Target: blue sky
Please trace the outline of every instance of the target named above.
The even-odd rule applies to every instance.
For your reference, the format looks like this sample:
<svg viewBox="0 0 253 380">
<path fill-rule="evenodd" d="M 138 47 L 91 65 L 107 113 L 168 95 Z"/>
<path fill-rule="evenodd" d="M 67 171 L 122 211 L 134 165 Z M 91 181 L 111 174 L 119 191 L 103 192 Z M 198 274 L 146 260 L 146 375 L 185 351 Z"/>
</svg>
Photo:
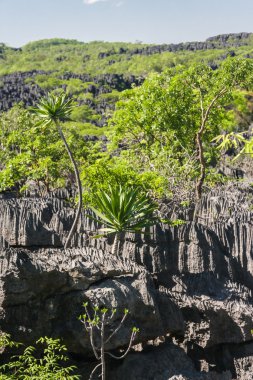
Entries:
<svg viewBox="0 0 253 380">
<path fill-rule="evenodd" d="M 204 40 L 210 36 L 224 33 L 247 32 L 253 32 L 253 0 L 0 0 L 0 41 L 14 47 L 20 47 L 28 42 L 40 39 L 57 37 L 75 39 L 86 42 L 95 40 L 135 42 L 137 40 L 149 43 L 173 43 L 189 41 Z"/>
</svg>

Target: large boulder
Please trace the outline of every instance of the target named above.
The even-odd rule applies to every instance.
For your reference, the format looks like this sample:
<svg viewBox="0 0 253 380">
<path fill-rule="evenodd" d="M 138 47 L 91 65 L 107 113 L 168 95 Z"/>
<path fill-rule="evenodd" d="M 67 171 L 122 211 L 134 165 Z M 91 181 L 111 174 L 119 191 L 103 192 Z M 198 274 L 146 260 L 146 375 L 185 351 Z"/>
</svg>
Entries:
<svg viewBox="0 0 253 380">
<path fill-rule="evenodd" d="M 131 314 L 123 326 L 107 348 L 114 349 L 128 344 L 130 336 L 130 326 L 137 325 L 140 329 L 138 341 L 145 342 L 158 336 L 164 335 L 170 331 L 184 333 L 184 323 L 182 314 L 177 306 L 170 300 L 160 303 L 152 279 L 146 270 L 133 262 L 116 257 L 101 251 L 83 248 L 66 250 L 54 249 L 39 249 L 35 250 L 21 249 L 9 249 L 1 251 L 0 288 L 1 315 L 0 324 L 2 330 L 9 333 L 18 341 L 31 344 L 41 336 L 49 336 L 62 337 L 72 353 L 81 354 L 91 354 L 89 337 L 80 321 L 77 317 L 84 312 L 82 304 L 88 301 L 90 305 L 112 308 L 118 308 L 110 328 L 116 326 L 124 312 L 124 308 L 128 308 Z M 165 316 L 173 315 L 171 322 Z"/>
<path fill-rule="evenodd" d="M 165 343 L 155 348 L 152 347 L 144 352 L 138 353 L 133 353 L 127 356 L 126 360 L 109 374 L 108 378 L 115 380 L 196 380 L 231 380 L 232 378 L 230 372 L 224 372 L 220 374 L 213 372 L 208 373 L 202 372 L 198 372 L 194 367 L 193 363 L 183 350 L 170 343 Z"/>
</svg>

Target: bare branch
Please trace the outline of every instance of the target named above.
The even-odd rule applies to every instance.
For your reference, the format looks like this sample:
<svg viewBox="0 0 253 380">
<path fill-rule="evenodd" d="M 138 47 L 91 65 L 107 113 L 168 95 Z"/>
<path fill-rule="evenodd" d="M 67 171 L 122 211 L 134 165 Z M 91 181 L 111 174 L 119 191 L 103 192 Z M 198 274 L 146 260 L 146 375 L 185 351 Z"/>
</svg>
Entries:
<svg viewBox="0 0 253 380">
<path fill-rule="evenodd" d="M 228 90 L 228 89 L 224 87 L 218 93 L 212 100 L 207 108 L 206 113 L 205 111 L 204 118 L 202 120 L 202 124 L 199 132 L 203 133 L 204 128 L 206 123 L 211 110 L 217 100 L 225 94 Z"/>
<path fill-rule="evenodd" d="M 90 329 L 90 340 L 93 351 L 95 356 L 98 361 L 100 358 L 97 352 L 98 348 L 96 346 L 94 342 L 93 330 L 93 326 L 91 326 Z"/>
<path fill-rule="evenodd" d="M 102 368 L 101 375 L 102 380 L 105 380 L 105 361 L 104 348 L 104 344 L 105 322 L 105 314 L 102 315 L 101 332 L 101 353 L 100 357 L 101 363 Z"/>
<path fill-rule="evenodd" d="M 135 332 L 132 332 L 129 343 L 128 347 L 125 352 L 125 353 L 120 356 L 116 356 L 112 354 L 109 352 L 104 352 L 107 354 L 111 357 L 118 360 L 122 359 L 127 355 L 131 348 L 133 342 L 135 338 L 136 334 Z"/>
<path fill-rule="evenodd" d="M 106 339 L 105 344 L 109 342 L 112 337 L 117 333 L 123 324 L 127 316 L 127 314 L 124 314 L 124 315 L 119 324 L 117 328 L 112 332 L 110 336 Z"/>
<path fill-rule="evenodd" d="M 196 135 L 196 144 L 198 148 L 198 158 L 200 165 L 200 175 L 197 182 L 196 187 L 196 200 L 200 200 L 202 192 L 202 188 L 206 174 L 206 165 L 204 156 L 204 152 L 202 140 L 202 136 L 205 128 L 208 117 L 212 108 L 218 99 L 225 94 L 228 90 L 228 89 L 224 87 L 218 93 L 212 100 L 207 108 L 205 112 L 204 113 L 204 108 L 203 104 L 202 93 L 200 99 L 200 103 L 202 115 L 201 125 Z"/>
<path fill-rule="evenodd" d="M 97 369 L 103 364 L 99 363 L 93 370 L 90 375 L 89 380 L 92 380 L 92 378 Z"/>
</svg>

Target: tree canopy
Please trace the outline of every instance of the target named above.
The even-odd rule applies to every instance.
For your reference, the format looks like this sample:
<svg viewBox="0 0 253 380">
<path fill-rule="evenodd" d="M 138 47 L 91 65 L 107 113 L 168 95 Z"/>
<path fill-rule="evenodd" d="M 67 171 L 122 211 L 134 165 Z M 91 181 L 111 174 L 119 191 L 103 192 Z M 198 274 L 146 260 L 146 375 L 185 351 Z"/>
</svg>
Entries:
<svg viewBox="0 0 253 380">
<path fill-rule="evenodd" d="M 161 74 L 154 74 L 145 80 L 142 86 L 124 92 L 110 123 L 114 127 L 111 137 L 114 142 L 114 147 L 122 144 L 129 155 L 131 151 L 132 158 L 144 168 L 151 168 L 156 171 L 162 170 L 169 178 L 174 176 L 170 169 L 177 165 L 179 176 L 185 166 L 185 173 L 191 171 L 192 179 L 206 177 L 203 171 L 208 163 L 214 163 L 217 159 L 218 152 L 211 143 L 212 139 L 223 130 L 238 129 L 243 122 L 239 116 L 242 103 L 247 110 L 247 99 L 241 90 L 251 90 L 253 83 L 253 64 L 251 60 L 245 59 L 234 59 L 230 58 L 223 62 L 219 69 L 215 70 L 204 64 L 195 65 L 189 68 L 179 67 L 167 70 Z"/>
</svg>

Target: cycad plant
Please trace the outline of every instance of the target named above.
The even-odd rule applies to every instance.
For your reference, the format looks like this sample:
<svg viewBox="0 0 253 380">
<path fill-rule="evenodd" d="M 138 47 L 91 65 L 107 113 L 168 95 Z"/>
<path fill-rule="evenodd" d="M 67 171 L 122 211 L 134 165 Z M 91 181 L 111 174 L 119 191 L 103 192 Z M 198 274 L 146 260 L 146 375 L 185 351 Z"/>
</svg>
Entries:
<svg viewBox="0 0 253 380">
<path fill-rule="evenodd" d="M 157 222 L 157 218 L 154 216 L 154 212 L 157 208 L 156 204 L 150 200 L 150 199 L 147 195 L 142 193 L 139 187 L 134 188 L 118 185 L 113 188 L 110 186 L 108 191 L 100 190 L 96 197 L 96 201 L 97 207 L 91 207 L 98 218 L 97 221 L 104 224 L 104 228 L 99 230 L 104 234 L 115 234 L 112 252 L 114 255 L 118 254 L 120 237 L 123 232 L 141 232 L 143 228 L 151 226 Z"/>
<path fill-rule="evenodd" d="M 64 248 L 68 247 L 71 241 L 71 239 L 76 230 L 77 224 L 80 217 L 82 206 L 82 188 L 78 168 L 76 162 L 68 144 L 64 135 L 61 127 L 59 122 L 66 120 L 69 116 L 74 107 L 72 99 L 69 99 L 66 94 L 62 93 L 58 95 L 52 94 L 54 93 L 49 93 L 46 97 L 42 98 L 36 108 L 33 108 L 32 111 L 42 120 L 41 123 L 44 127 L 51 127 L 53 124 L 57 129 L 59 134 L 65 146 L 74 169 L 78 192 L 79 199 L 78 206 L 73 224 L 65 242 Z"/>
</svg>

